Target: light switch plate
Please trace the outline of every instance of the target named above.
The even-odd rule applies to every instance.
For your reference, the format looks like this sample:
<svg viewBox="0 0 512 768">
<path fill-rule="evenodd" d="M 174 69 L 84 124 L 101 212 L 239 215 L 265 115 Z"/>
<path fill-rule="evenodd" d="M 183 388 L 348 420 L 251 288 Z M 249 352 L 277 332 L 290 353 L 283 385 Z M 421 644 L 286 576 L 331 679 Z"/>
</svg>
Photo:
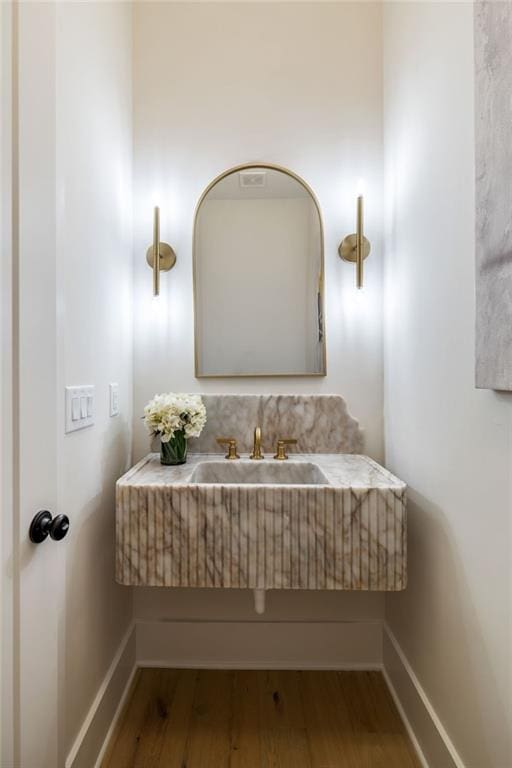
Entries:
<svg viewBox="0 0 512 768">
<path fill-rule="evenodd" d="M 120 414 L 119 402 L 119 387 L 118 383 L 110 383 L 109 387 L 110 399 L 110 416 L 114 417 Z"/>
<path fill-rule="evenodd" d="M 88 427 L 94 425 L 95 402 L 94 385 L 82 385 L 80 386 L 69 386 L 65 387 L 65 432 L 67 433 Z"/>
</svg>

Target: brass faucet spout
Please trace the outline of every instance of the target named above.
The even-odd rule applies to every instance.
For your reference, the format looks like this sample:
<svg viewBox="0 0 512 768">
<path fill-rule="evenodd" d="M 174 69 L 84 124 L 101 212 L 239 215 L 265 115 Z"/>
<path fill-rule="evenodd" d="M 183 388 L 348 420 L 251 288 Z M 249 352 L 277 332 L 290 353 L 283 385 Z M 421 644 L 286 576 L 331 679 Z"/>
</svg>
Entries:
<svg viewBox="0 0 512 768">
<path fill-rule="evenodd" d="M 257 460 L 263 459 L 264 457 L 261 451 L 261 446 L 262 436 L 261 429 L 258 425 L 254 431 L 254 438 L 253 451 L 251 455 L 250 454 L 250 459 Z"/>
</svg>

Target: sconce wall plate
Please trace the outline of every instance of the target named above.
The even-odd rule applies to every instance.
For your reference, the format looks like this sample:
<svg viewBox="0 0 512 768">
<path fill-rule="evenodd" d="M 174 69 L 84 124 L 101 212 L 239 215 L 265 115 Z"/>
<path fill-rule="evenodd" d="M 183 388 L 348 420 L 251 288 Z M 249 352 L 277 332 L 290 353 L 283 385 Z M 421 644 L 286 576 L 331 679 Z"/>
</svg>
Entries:
<svg viewBox="0 0 512 768">
<path fill-rule="evenodd" d="M 352 234 L 346 236 L 340 245 L 338 251 L 340 258 L 348 262 L 355 263 L 357 262 L 357 234 Z M 369 240 L 363 236 L 363 260 L 369 256 L 371 249 L 371 245 Z"/>
<path fill-rule="evenodd" d="M 364 236 L 363 227 L 363 198 L 360 194 L 357 199 L 357 220 L 356 233 L 346 236 L 341 243 L 338 250 L 340 258 L 348 262 L 356 264 L 356 284 L 357 288 L 363 288 L 363 263 L 370 253 L 371 249 L 370 241 Z"/>
<path fill-rule="evenodd" d="M 160 271 L 168 271 L 173 268 L 176 262 L 176 255 L 171 246 L 164 242 L 160 242 L 159 245 L 160 267 Z M 154 265 L 154 245 L 148 247 L 146 254 L 146 260 L 149 266 L 153 269 Z"/>
<path fill-rule="evenodd" d="M 164 242 L 160 242 L 160 225 L 159 208 L 155 206 L 154 214 L 153 245 L 148 248 L 146 254 L 146 261 L 153 271 L 153 292 L 154 296 L 158 296 L 160 291 L 160 271 L 166 272 L 173 268 L 176 262 L 176 254 L 170 245 Z"/>
</svg>

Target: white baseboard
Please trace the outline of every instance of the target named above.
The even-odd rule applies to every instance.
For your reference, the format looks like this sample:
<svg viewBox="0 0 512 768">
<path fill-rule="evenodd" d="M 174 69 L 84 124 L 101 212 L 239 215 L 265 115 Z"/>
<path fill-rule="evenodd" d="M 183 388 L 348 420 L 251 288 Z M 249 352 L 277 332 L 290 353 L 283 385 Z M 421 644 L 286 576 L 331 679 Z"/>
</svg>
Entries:
<svg viewBox="0 0 512 768">
<path fill-rule="evenodd" d="M 407 715 L 396 690 L 384 664 L 382 667 L 382 672 L 388 688 L 393 699 L 402 721 L 410 739 L 414 747 L 416 753 L 421 764 L 422 768 L 430 768 L 428 763 Z"/>
<path fill-rule="evenodd" d="M 65 768 L 99 768 L 111 735 L 121 712 L 132 681 L 137 669 L 136 660 L 136 637 L 135 624 L 131 623 L 122 641 L 88 712 L 72 747 L 65 761 Z"/>
<path fill-rule="evenodd" d="M 403 721 L 424 768 L 465 768 L 465 766 L 401 648 L 396 638 L 388 625 L 384 623 L 383 638 L 383 672 L 387 683 Z"/>
<path fill-rule="evenodd" d="M 225 621 L 138 621 L 137 626 L 137 639 L 136 652 L 138 667 L 148 667 L 262 669 L 380 669 L 382 665 L 382 622 L 269 622 L 261 621 L 247 622 Z"/>
</svg>

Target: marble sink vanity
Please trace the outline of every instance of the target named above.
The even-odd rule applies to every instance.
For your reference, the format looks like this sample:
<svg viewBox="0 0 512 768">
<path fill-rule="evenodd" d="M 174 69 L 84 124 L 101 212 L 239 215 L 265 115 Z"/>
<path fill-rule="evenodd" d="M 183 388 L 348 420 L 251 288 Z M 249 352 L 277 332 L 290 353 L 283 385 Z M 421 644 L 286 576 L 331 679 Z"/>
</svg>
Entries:
<svg viewBox="0 0 512 768">
<path fill-rule="evenodd" d="M 348 415 L 343 399 L 335 396 L 203 396 L 210 419 L 184 466 L 161 466 L 158 454 L 149 454 L 118 480 L 116 492 L 117 579 L 121 584 L 141 586 L 244 588 L 254 589 L 401 590 L 406 587 L 406 485 L 368 457 L 346 449 L 360 447 L 362 437 L 357 423 Z M 214 435 L 241 434 L 240 459 L 233 461 L 224 459 Z M 288 461 L 275 461 L 272 441 L 291 434 L 298 439 L 297 452 L 291 453 Z M 249 460 L 253 425 L 262 423 L 264 447 L 270 448 L 262 461 Z"/>
</svg>

